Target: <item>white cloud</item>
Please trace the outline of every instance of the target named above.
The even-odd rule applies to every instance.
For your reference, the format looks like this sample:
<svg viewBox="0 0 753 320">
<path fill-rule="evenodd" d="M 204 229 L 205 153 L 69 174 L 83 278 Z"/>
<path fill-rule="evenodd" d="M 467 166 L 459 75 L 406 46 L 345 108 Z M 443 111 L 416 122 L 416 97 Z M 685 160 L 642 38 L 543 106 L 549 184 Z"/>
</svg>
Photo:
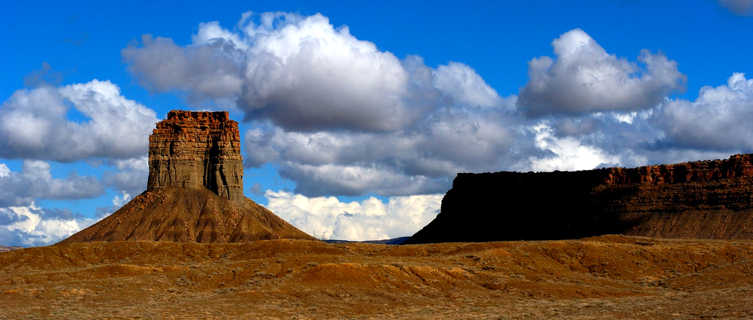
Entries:
<svg viewBox="0 0 753 320">
<path fill-rule="evenodd" d="M 68 214 L 56 214 L 38 207 L 33 202 L 27 206 L 13 206 L 0 208 L 0 215 L 10 218 L 4 223 L 0 223 L 0 240 L 5 245 L 36 246 L 53 244 L 96 222 L 94 219 L 76 216 Z"/>
<path fill-rule="evenodd" d="M 494 89 L 493 89 L 472 69 L 467 65 L 455 62 L 452 62 L 447 65 L 439 66 L 433 73 L 433 77 L 434 86 L 442 92 L 445 92 L 461 105 L 466 105 L 486 107 L 500 106 L 502 100 Z"/>
<path fill-rule="evenodd" d="M 94 157 L 125 158 L 143 154 L 147 151 L 147 137 L 157 120 L 154 111 L 122 96 L 118 87 L 108 81 L 93 80 L 86 83 L 69 85 L 57 88 L 46 86 L 33 89 L 18 90 L 0 106 L 0 157 L 68 161 L 72 161 Z M 88 118 L 81 121 L 69 120 L 67 115 L 71 105 L 81 114 Z"/>
<path fill-rule="evenodd" d="M 121 191 L 132 195 L 141 193 L 146 189 L 148 177 L 148 155 L 136 158 L 125 159 L 110 161 L 118 169 L 115 171 L 106 171 L 103 175 L 102 180 L 106 185 Z"/>
<path fill-rule="evenodd" d="M 663 54 L 653 54 L 643 49 L 638 59 L 646 68 L 641 68 L 635 63 L 609 54 L 592 38 L 579 28 L 565 33 L 552 42 L 557 60 L 546 57 L 534 58 L 529 63 L 529 81 L 521 90 L 518 103 L 530 116 L 538 116 L 550 114 L 578 114 L 602 111 L 631 111 L 651 108 L 661 102 L 670 93 L 684 88 L 685 76 L 678 71 L 676 62 L 668 59 Z"/>
<path fill-rule="evenodd" d="M 0 163 L 0 178 L 8 177 L 9 176 L 11 171 L 10 170 L 4 163 Z"/>
<path fill-rule="evenodd" d="M 389 133 L 356 133 L 337 131 L 323 131 L 311 133 L 290 132 L 275 126 L 261 126 L 246 132 L 244 139 L 247 165 L 259 166 L 265 163 L 280 163 L 280 174 L 297 182 L 296 192 L 310 196 L 327 195 L 357 195 L 371 193 L 383 195 L 403 195 L 444 192 L 449 188 L 451 180 L 458 171 L 495 171 L 511 164 L 516 156 L 511 150 L 515 144 L 522 143 L 527 138 L 506 125 L 513 122 L 500 113 L 458 109 L 454 110 L 438 110 L 409 130 L 402 130 Z"/>
<path fill-rule="evenodd" d="M 129 64 L 129 69 L 140 81 L 142 85 L 154 91 L 162 92 L 173 90 L 182 90 L 188 92 L 191 100 L 197 100 L 205 98 L 231 100 L 241 92 L 243 81 L 241 73 L 244 53 L 236 50 L 233 43 L 226 43 L 219 41 L 183 48 L 175 44 L 171 39 L 144 35 L 142 39 L 143 48 L 129 47 L 122 50 L 123 57 Z M 200 34 L 207 35 L 212 33 L 202 32 L 207 26 L 201 25 Z"/>
<path fill-rule="evenodd" d="M 113 207 L 118 208 L 122 207 L 125 204 L 129 202 L 132 198 L 132 196 L 128 193 L 124 191 L 121 191 L 121 196 L 115 195 L 112 200 Z"/>
<path fill-rule="evenodd" d="M 505 102 L 473 69 L 463 64 L 451 62 L 434 70 L 424 65 L 420 57 L 411 56 L 401 60 L 388 51 L 379 50 L 374 43 L 355 38 L 346 26 L 335 28 L 326 17 L 319 14 L 306 17 L 293 14 L 275 12 L 258 15 L 244 14 L 236 31 L 225 30 L 216 22 L 200 23 L 198 32 L 192 37 L 192 44 L 184 47 L 176 46 L 171 39 L 145 37 L 141 47 L 131 46 L 122 51 L 132 73 L 147 87 L 157 91 L 179 90 L 188 92 L 189 96 L 236 101 L 236 106 L 244 111 L 248 119 L 270 119 L 277 125 L 289 131 L 313 131 L 339 129 L 379 132 L 399 130 L 411 125 L 433 109 L 444 105 L 495 106 Z"/>
<path fill-rule="evenodd" d="M 743 73 L 734 73 L 728 80 L 726 85 L 715 87 L 706 86 L 700 89 L 697 99 L 692 102 L 680 99 L 669 101 L 655 113 L 653 120 L 658 127 L 664 130 L 669 144 L 682 147 L 706 150 L 753 151 L 753 128 L 749 125 L 753 118 L 753 79 L 746 79 Z"/>
<path fill-rule="evenodd" d="M 248 46 L 245 41 L 241 40 L 240 36 L 229 31 L 221 27 L 217 21 L 211 21 L 213 22 L 200 23 L 197 34 L 192 36 L 192 42 L 196 45 L 210 45 L 217 42 L 220 40 L 228 43 L 241 50 L 247 50 Z M 250 25 L 246 31 L 252 33 L 255 31 L 253 25 Z"/>
<path fill-rule="evenodd" d="M 442 195 L 430 195 L 391 197 L 385 202 L 373 197 L 361 201 L 343 202 L 334 197 L 308 197 L 283 191 L 276 191 L 266 190 L 265 195 L 269 201 L 268 208 L 287 221 L 304 231 L 320 239 L 332 239 L 357 241 L 386 239 L 406 236 L 410 236 L 432 220 L 438 212 L 441 204 Z"/>
<path fill-rule="evenodd" d="M 619 157 L 608 154 L 596 147 L 581 144 L 580 140 L 570 137 L 559 138 L 552 135 L 552 130 L 547 124 L 539 124 L 532 129 L 535 131 L 535 145 L 542 150 L 550 151 L 553 156 L 548 156 L 540 158 L 530 157 L 531 168 L 536 171 L 551 171 L 558 170 L 567 171 L 592 169 L 601 165 L 613 165 L 621 163 Z"/>
<path fill-rule="evenodd" d="M 235 99 L 237 107 L 243 110 L 253 126 L 245 135 L 246 165 L 257 167 L 269 162 L 279 165 L 281 175 L 296 182 L 298 192 L 308 196 L 365 194 L 396 195 L 443 192 L 458 171 L 497 170 L 511 167 L 520 156 L 510 150 L 515 146 L 527 148 L 515 139 L 526 133 L 518 128 L 519 117 L 514 114 L 516 97 L 503 98 L 470 66 L 455 61 L 433 68 L 426 66 L 420 56 L 408 56 L 401 60 L 371 42 L 356 38 L 346 26 L 334 27 L 323 15 L 304 16 L 276 12 L 257 15 L 245 13 L 235 30 L 224 29 L 216 22 L 201 23 L 189 46 L 177 46 L 169 39 L 147 37 L 141 45 L 123 49 L 123 55 L 133 73 L 148 87 L 158 91 L 181 90 L 193 95 L 216 99 Z M 228 91 L 206 90 L 204 83 L 223 83 L 214 79 L 219 74 L 240 79 L 243 84 L 239 90 L 231 84 L 222 86 Z M 206 57 L 224 61 L 221 67 L 201 69 L 216 62 Z M 215 54 L 198 54 L 207 49 Z"/>
<path fill-rule="evenodd" d="M 50 166 L 47 162 L 35 160 L 24 160 L 22 172 L 11 172 L 4 164 L 0 164 L 0 171 L 5 171 L 5 175 L 0 175 L 0 207 L 11 205 L 22 206 L 27 205 L 35 199 L 79 199 L 96 197 L 105 192 L 102 185 L 96 178 L 87 176 L 80 176 L 73 174 L 64 179 L 53 178 L 50 170 Z"/>
<path fill-rule="evenodd" d="M 749 16 L 753 15 L 753 0 L 719 0 L 720 4 L 728 9 L 732 12 L 739 15 Z"/>
<path fill-rule="evenodd" d="M 638 113 L 636 112 L 632 112 L 628 113 L 619 113 L 613 114 L 613 117 L 619 122 L 620 122 L 628 124 L 632 124 L 635 118 L 637 117 Z"/>
<path fill-rule="evenodd" d="M 430 192 L 442 192 L 448 189 L 449 181 L 436 180 L 425 176 L 410 176 L 385 168 L 351 165 L 339 165 L 325 164 L 316 166 L 312 165 L 290 163 L 284 165 L 279 172 L 283 177 L 290 178 L 297 182 L 296 190 L 309 195 L 324 195 L 328 194 L 345 195 L 359 195 L 369 193 L 373 193 L 381 195 L 397 195 L 418 194 Z"/>
<path fill-rule="evenodd" d="M 287 15 L 277 16 L 278 27 L 273 30 L 253 31 L 251 41 L 256 45 L 249 50 L 245 74 L 246 83 L 239 101 L 240 106 L 249 113 L 268 117 L 286 127 L 308 129 L 327 127 L 345 127 L 379 131 L 400 128 L 415 117 L 410 107 L 404 104 L 402 99 L 406 94 L 406 84 L 409 78 L 398 59 L 391 53 L 378 50 L 375 44 L 360 40 L 351 35 L 347 27 L 334 28 L 326 17 L 319 15 L 295 19 L 289 23 Z"/>
<path fill-rule="evenodd" d="M 426 65 L 420 56 L 411 55 L 401 59 L 371 42 L 355 37 L 346 26 L 334 27 L 324 15 L 303 16 L 278 12 L 244 15 L 236 27 L 230 30 L 213 21 L 200 24 L 189 45 L 176 45 L 171 39 L 146 37 L 141 45 L 123 49 L 123 56 L 135 76 L 150 89 L 157 91 L 180 90 L 192 97 L 231 101 L 244 113 L 251 129 L 244 134 L 245 165 L 256 167 L 271 163 L 278 167 L 281 175 L 296 182 L 295 192 L 306 196 L 375 194 L 385 196 L 408 195 L 444 192 L 457 172 L 513 170 L 589 169 L 601 165 L 637 165 L 710 153 L 661 143 L 669 136 L 654 118 L 670 93 L 684 88 L 685 76 L 678 71 L 677 63 L 660 54 L 643 50 L 635 62 L 609 53 L 581 29 L 570 30 L 553 41 L 555 58 L 539 57 L 529 62 L 529 80 L 518 97 L 503 98 L 471 67 L 454 61 L 434 68 Z"/>
</svg>

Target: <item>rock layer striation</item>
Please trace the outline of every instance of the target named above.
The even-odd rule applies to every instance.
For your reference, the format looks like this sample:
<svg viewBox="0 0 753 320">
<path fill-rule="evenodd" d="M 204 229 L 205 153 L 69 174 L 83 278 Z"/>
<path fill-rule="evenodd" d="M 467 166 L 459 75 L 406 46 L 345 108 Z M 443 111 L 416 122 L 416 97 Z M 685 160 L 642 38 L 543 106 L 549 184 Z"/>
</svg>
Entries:
<svg viewBox="0 0 753 320">
<path fill-rule="evenodd" d="M 314 239 L 243 195 L 243 169 L 238 126 L 237 122 L 230 120 L 227 112 L 204 112 L 170 111 L 166 120 L 159 122 L 149 139 L 149 174 L 147 190 L 108 217 L 68 238 L 62 242 L 95 241 L 152 240 L 211 242 L 232 242 L 269 239 Z"/>
<path fill-rule="evenodd" d="M 467 173 L 458 174 L 443 200 L 440 214 L 429 224 L 409 239 L 408 243 L 459 241 L 526 240 L 575 238 L 610 233 L 664 237 L 733 239 L 753 239 L 753 154 L 733 155 L 728 159 L 626 168 L 609 168 L 571 172 L 504 172 L 473 174 Z"/>
<path fill-rule="evenodd" d="M 237 202 L 243 198 L 243 165 L 240 150 L 240 140 L 237 122 L 229 119 L 228 112 L 194 112 L 173 110 L 169 112 L 166 120 L 158 122 L 149 140 L 149 175 L 147 190 L 154 190 L 167 187 L 175 187 L 197 189 L 206 188 L 220 196 Z"/>
</svg>

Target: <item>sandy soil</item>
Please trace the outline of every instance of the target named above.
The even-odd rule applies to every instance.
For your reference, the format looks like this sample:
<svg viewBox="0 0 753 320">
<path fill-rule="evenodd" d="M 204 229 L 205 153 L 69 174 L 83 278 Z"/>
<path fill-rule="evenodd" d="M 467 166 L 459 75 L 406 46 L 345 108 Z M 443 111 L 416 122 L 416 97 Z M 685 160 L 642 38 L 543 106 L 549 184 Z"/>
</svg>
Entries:
<svg viewBox="0 0 753 320">
<path fill-rule="evenodd" d="M 150 319 L 233 318 L 264 319 L 647 319 L 753 319 L 753 241 L 691 240 L 673 240 L 618 236 L 603 237 L 577 240 L 528 242 L 458 243 L 395 246 L 370 244 L 333 244 L 302 240 L 276 240 L 229 244 L 150 242 L 75 243 L 46 247 L 23 249 L 0 253 L 0 319 L 74 319 L 79 318 Z"/>
</svg>

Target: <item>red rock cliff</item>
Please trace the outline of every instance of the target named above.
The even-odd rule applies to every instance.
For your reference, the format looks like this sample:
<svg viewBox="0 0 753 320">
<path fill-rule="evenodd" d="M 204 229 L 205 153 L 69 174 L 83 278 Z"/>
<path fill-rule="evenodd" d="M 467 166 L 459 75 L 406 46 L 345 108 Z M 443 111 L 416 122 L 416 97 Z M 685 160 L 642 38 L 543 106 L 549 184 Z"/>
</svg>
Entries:
<svg viewBox="0 0 753 320">
<path fill-rule="evenodd" d="M 169 112 L 166 120 L 160 121 L 149 138 L 149 176 L 147 190 L 153 190 L 166 187 L 177 187 L 198 189 L 206 188 L 220 196 L 236 202 L 243 197 L 243 165 L 240 150 L 240 140 L 237 122 L 229 119 L 228 112 L 195 112 L 174 110 Z"/>
<path fill-rule="evenodd" d="M 454 181 L 453 187 L 444 197 L 440 213 L 436 219 L 413 236 L 408 243 L 453 241 L 529 240 L 574 238 L 609 233 L 619 233 L 660 237 L 705 238 L 753 238 L 753 154 L 733 155 L 729 159 L 629 168 L 610 168 L 572 172 L 549 172 L 533 173 L 503 172 L 475 174 L 460 173 Z"/>
</svg>

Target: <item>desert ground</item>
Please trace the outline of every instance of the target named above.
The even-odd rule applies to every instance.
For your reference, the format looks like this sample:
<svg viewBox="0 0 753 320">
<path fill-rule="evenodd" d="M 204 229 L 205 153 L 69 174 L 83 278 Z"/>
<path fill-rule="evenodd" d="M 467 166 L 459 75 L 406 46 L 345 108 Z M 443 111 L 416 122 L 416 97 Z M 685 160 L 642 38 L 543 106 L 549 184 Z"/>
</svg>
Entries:
<svg viewBox="0 0 753 320">
<path fill-rule="evenodd" d="M 224 244 L 210 244 L 167 242 L 90 242 L 21 249 L 0 253 L 0 319 L 75 319 L 80 318 L 147 319 L 233 318 L 262 319 L 734 319 L 753 318 L 753 241 L 709 240 L 675 240 L 609 235 L 578 240 L 432 244 L 424 245 L 388 245 L 353 243 L 336 244 L 305 240 L 274 240 Z"/>
</svg>

